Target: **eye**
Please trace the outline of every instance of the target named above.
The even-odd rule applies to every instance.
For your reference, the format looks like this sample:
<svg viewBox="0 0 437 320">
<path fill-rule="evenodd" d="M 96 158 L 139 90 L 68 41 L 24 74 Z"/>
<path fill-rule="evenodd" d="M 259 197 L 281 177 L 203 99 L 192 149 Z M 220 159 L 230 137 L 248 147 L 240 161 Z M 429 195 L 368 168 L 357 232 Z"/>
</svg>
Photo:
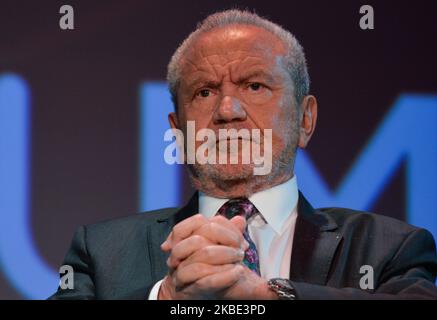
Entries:
<svg viewBox="0 0 437 320">
<path fill-rule="evenodd" d="M 250 83 L 248 87 L 253 91 L 258 91 L 263 87 L 262 84 L 261 84 L 257 82 L 253 82 L 255 83 Z"/>
<path fill-rule="evenodd" d="M 211 92 L 209 89 L 204 89 L 200 90 L 197 94 L 199 96 L 205 98 L 210 96 Z"/>
</svg>

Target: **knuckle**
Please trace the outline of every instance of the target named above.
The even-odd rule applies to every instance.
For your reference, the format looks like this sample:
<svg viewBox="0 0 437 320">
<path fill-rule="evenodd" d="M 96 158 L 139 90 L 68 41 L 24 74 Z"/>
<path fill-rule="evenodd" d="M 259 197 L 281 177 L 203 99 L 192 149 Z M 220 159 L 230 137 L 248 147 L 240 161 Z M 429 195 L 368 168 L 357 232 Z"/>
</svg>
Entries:
<svg viewBox="0 0 437 320">
<path fill-rule="evenodd" d="M 176 225 L 173 228 L 172 236 L 174 239 L 175 235 L 175 234 L 179 234 L 181 231 L 183 226 L 180 223 Z"/>
<path fill-rule="evenodd" d="M 219 231 L 219 225 L 215 222 L 211 222 L 209 226 L 211 232 L 215 232 Z"/>
<path fill-rule="evenodd" d="M 204 241 L 204 237 L 200 235 L 196 234 L 191 237 L 191 242 L 194 244 L 198 244 L 203 242 Z"/>
<path fill-rule="evenodd" d="M 214 251 L 215 251 L 213 246 L 207 246 L 202 249 L 202 254 L 203 254 L 205 258 L 209 260 L 214 257 Z"/>
<path fill-rule="evenodd" d="M 176 269 L 180 271 L 184 269 L 187 265 L 188 265 L 190 264 L 186 262 L 186 260 L 185 260 L 181 262 L 180 262 Z"/>
<path fill-rule="evenodd" d="M 175 246 L 170 255 L 171 259 L 174 260 L 179 260 L 182 256 L 182 251 L 180 245 L 176 245 L 178 246 Z"/>
<path fill-rule="evenodd" d="M 199 214 L 194 215 L 192 218 L 193 221 L 197 223 L 201 223 L 205 221 L 206 219 L 202 214 L 198 213 Z"/>
</svg>

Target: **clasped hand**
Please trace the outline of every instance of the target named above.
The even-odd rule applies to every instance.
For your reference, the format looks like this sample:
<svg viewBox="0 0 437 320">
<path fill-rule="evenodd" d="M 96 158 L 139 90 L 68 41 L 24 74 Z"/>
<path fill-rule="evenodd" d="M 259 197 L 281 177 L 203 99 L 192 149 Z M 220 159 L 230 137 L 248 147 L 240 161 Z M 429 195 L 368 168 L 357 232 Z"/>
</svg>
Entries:
<svg viewBox="0 0 437 320">
<path fill-rule="evenodd" d="M 208 219 L 199 213 L 178 223 L 161 246 L 162 251 L 170 253 L 167 263 L 169 271 L 161 285 L 157 299 L 275 299 L 275 294 L 268 289 L 267 281 L 249 269 L 243 264 L 244 254 L 249 245 L 243 236 L 246 224 L 245 219 L 239 215 L 229 220 L 223 216 L 217 215 Z"/>
</svg>

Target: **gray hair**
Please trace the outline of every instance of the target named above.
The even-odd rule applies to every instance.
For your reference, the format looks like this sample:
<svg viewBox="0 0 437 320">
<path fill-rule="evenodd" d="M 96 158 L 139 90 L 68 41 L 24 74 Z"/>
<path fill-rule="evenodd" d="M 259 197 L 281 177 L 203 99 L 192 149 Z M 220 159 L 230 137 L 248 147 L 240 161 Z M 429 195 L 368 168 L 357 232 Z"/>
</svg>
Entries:
<svg viewBox="0 0 437 320">
<path fill-rule="evenodd" d="M 230 25 L 252 25 L 263 29 L 273 34 L 282 41 L 286 49 L 286 54 L 284 58 L 286 68 L 290 75 L 294 85 L 294 93 L 297 103 L 300 104 L 304 96 L 308 94 L 310 82 L 306 61 L 303 49 L 296 38 L 288 31 L 276 24 L 252 12 L 233 9 L 212 14 L 198 24 L 196 30 L 191 33 L 182 43 L 177 49 L 171 58 L 167 72 L 167 80 L 173 103 L 177 111 L 177 92 L 180 82 L 181 62 L 181 58 L 186 51 L 195 41 L 200 35 L 216 28 L 224 27 Z"/>
</svg>

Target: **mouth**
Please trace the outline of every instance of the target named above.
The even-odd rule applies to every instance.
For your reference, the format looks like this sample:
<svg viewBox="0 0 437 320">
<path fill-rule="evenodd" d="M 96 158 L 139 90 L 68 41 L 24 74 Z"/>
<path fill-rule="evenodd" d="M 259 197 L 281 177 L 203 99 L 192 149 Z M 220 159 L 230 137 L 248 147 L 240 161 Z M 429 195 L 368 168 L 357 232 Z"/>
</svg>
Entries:
<svg viewBox="0 0 437 320">
<path fill-rule="evenodd" d="M 219 143 L 221 141 L 227 141 L 225 142 L 234 141 L 246 141 L 250 142 L 259 143 L 259 139 L 253 138 L 255 137 L 246 138 L 242 137 L 234 138 L 226 137 L 228 138 L 221 138 L 223 139 L 218 138 L 216 139 L 216 143 Z"/>
<path fill-rule="evenodd" d="M 246 141 L 251 141 L 251 139 L 243 139 L 242 137 L 234 138 L 230 138 L 228 137 L 224 139 L 216 139 L 216 142 L 225 141 L 233 141 L 237 140 L 241 141 L 245 140 Z"/>
<path fill-rule="evenodd" d="M 255 140 L 250 138 L 248 139 L 243 138 L 241 137 L 235 138 L 231 138 L 227 137 L 229 138 L 220 139 L 216 139 L 216 144 L 217 148 L 220 144 L 230 145 L 232 143 L 237 143 L 239 147 L 240 146 L 244 143 L 248 143 L 250 144 L 255 143 L 259 144 Z"/>
</svg>

